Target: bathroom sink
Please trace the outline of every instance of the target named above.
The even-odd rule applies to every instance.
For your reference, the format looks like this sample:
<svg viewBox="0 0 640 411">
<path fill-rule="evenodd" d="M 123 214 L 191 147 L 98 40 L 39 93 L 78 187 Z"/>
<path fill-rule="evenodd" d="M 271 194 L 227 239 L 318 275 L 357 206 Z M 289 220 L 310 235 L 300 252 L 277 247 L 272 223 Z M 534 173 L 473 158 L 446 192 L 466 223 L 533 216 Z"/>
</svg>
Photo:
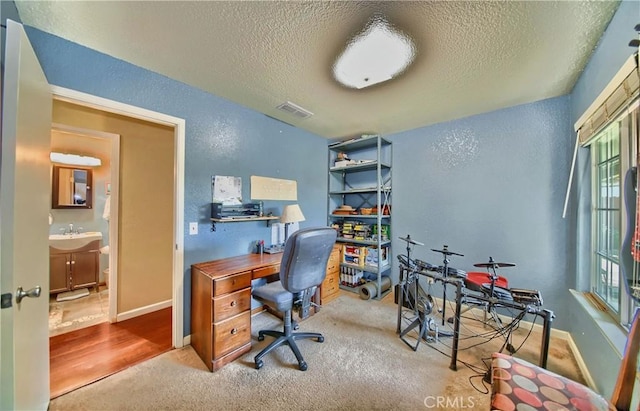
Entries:
<svg viewBox="0 0 640 411">
<path fill-rule="evenodd" d="M 85 233 L 63 234 L 53 234 L 49 236 L 49 245 L 57 249 L 64 250 L 71 250 L 83 247 L 93 241 L 102 239 L 102 232 L 83 232 Z"/>
</svg>

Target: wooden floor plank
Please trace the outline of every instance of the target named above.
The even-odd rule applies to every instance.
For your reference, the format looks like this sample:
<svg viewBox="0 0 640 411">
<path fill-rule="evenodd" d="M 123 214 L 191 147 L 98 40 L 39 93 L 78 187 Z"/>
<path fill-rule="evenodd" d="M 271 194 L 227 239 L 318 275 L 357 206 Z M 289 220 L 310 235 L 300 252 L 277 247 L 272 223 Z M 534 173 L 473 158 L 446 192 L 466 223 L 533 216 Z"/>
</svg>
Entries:
<svg viewBox="0 0 640 411">
<path fill-rule="evenodd" d="M 56 336 L 50 338 L 50 390 L 52 399 L 129 367 L 172 349 L 172 312 L 171 307 L 114 324 L 103 323 Z"/>
</svg>

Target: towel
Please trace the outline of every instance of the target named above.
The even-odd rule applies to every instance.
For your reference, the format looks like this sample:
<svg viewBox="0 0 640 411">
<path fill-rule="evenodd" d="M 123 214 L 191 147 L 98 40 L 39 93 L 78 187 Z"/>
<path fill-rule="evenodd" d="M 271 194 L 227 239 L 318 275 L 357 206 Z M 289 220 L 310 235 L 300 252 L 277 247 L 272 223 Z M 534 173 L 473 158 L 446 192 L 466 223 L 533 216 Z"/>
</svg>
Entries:
<svg viewBox="0 0 640 411">
<path fill-rule="evenodd" d="M 105 202 L 105 205 L 103 213 L 103 219 L 107 220 L 107 222 L 110 218 L 110 196 L 107 196 L 107 198 Z"/>
</svg>

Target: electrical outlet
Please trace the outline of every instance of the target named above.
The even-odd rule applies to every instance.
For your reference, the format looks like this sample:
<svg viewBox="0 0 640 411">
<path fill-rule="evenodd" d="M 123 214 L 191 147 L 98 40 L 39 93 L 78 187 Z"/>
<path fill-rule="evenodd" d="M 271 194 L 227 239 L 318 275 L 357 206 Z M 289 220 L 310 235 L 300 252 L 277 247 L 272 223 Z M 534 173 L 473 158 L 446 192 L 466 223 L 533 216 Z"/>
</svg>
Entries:
<svg viewBox="0 0 640 411">
<path fill-rule="evenodd" d="M 189 235 L 197 235 L 198 233 L 198 223 L 196 222 L 190 222 L 189 225 Z"/>
</svg>

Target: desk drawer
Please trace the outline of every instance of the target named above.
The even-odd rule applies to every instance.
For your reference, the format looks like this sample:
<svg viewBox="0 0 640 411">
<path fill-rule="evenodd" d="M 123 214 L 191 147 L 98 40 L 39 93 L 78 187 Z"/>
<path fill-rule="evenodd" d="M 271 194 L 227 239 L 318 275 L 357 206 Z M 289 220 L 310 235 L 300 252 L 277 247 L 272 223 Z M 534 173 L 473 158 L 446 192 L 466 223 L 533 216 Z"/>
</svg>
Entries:
<svg viewBox="0 0 640 411">
<path fill-rule="evenodd" d="M 321 296 L 323 299 L 325 295 L 334 294 L 332 293 L 338 292 L 339 288 L 339 282 L 334 278 L 326 278 L 324 282 L 322 283 L 321 288 Z"/>
<path fill-rule="evenodd" d="M 280 264 L 276 264 L 278 265 L 267 266 L 269 267 L 264 267 L 256 269 L 253 270 L 253 279 L 265 277 L 271 275 L 279 273 L 280 269 Z"/>
<path fill-rule="evenodd" d="M 340 262 L 339 253 L 336 258 L 330 259 L 328 260 L 327 265 L 327 273 L 335 271 L 339 271 L 339 266 Z"/>
<path fill-rule="evenodd" d="M 213 296 L 215 297 L 242 289 L 250 286 L 251 282 L 251 271 L 247 271 L 241 273 L 230 276 L 217 279 L 213 280 Z"/>
<path fill-rule="evenodd" d="M 214 323 L 224 320 L 249 309 L 251 305 L 251 291 L 250 287 L 245 289 L 219 297 L 214 297 L 212 307 L 213 311 L 212 316 Z"/>
<path fill-rule="evenodd" d="M 214 359 L 224 355 L 251 341 L 251 322 L 250 309 L 236 316 L 221 322 L 213 324 L 213 357 Z"/>
</svg>

